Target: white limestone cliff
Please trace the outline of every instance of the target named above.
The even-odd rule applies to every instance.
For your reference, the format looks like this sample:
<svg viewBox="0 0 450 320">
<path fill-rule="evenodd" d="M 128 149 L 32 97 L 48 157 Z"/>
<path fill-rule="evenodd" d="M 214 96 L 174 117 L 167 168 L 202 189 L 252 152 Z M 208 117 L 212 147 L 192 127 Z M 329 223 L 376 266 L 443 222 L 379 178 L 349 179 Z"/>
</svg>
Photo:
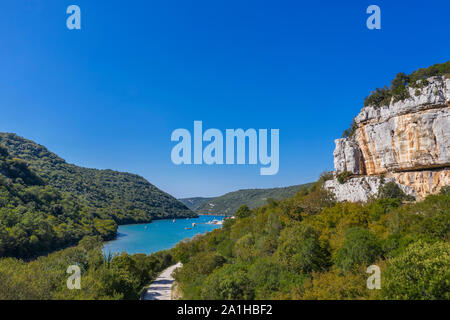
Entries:
<svg viewBox="0 0 450 320">
<path fill-rule="evenodd" d="M 398 183 L 404 189 L 415 194 L 420 199 L 431 193 L 439 192 L 440 188 L 450 183 L 450 80 L 445 77 L 429 77 L 427 85 L 420 89 L 408 87 L 410 97 L 404 100 L 396 102 L 391 101 L 389 105 L 379 107 L 371 106 L 364 107 L 355 119 L 356 131 L 350 138 L 335 139 L 336 147 L 334 154 L 335 175 L 347 171 L 357 176 L 371 176 L 369 180 L 363 179 L 363 184 L 368 183 L 371 187 L 361 189 L 355 181 L 350 181 L 337 187 L 337 181 L 327 182 L 326 187 L 335 192 L 338 200 L 359 201 L 366 201 L 368 197 L 363 195 L 364 190 L 372 195 L 379 186 L 374 181 L 382 175 Z"/>
</svg>

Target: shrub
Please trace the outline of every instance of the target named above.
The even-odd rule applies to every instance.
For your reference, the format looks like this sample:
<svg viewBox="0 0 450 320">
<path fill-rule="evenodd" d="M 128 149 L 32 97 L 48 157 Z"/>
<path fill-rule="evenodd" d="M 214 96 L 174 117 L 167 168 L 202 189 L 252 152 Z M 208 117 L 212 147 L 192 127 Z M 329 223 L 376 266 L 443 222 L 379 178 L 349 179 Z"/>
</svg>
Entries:
<svg viewBox="0 0 450 320">
<path fill-rule="evenodd" d="M 233 251 L 235 256 L 239 258 L 244 261 L 248 262 L 253 260 L 257 255 L 257 253 L 254 246 L 255 242 L 253 235 L 249 233 L 240 238 L 236 243 Z"/>
<path fill-rule="evenodd" d="M 247 275 L 247 271 L 243 266 L 236 264 L 227 264 L 211 273 L 205 281 L 202 289 L 201 290 L 201 298 L 209 300 L 214 299 L 222 300 L 241 299 L 253 299 L 254 295 L 254 285 Z"/>
<path fill-rule="evenodd" d="M 337 175 L 337 179 L 340 184 L 344 184 L 345 183 L 352 177 L 352 173 L 348 171 L 344 171 Z"/>
<path fill-rule="evenodd" d="M 250 266 L 248 274 L 250 279 L 254 283 L 255 287 L 256 295 L 255 299 L 270 299 L 273 293 L 279 290 L 280 282 L 280 277 L 284 269 L 277 262 L 267 258 L 259 258 L 254 264 Z"/>
<path fill-rule="evenodd" d="M 412 299 L 416 300 L 427 299 L 442 299 L 446 300 L 450 299 L 450 244 L 447 242 L 439 242 L 432 244 L 419 241 L 412 244 L 399 256 L 388 261 L 386 270 L 383 274 L 382 283 L 382 297 L 386 299 Z"/>
<path fill-rule="evenodd" d="M 313 271 L 319 271 L 324 269 L 328 264 L 327 253 L 320 245 L 318 238 L 318 234 L 311 227 L 301 224 L 284 229 L 281 233 L 278 247 L 276 254 L 281 264 L 286 267 L 291 272 L 296 272 L 309 273 Z"/>
<path fill-rule="evenodd" d="M 450 195 L 450 186 L 445 186 L 441 188 L 440 193 L 440 194 L 445 195 Z"/>
<path fill-rule="evenodd" d="M 356 265 L 365 264 L 369 265 L 373 263 L 377 257 L 381 254 L 381 248 L 379 243 L 374 235 L 369 230 L 358 227 L 354 227 L 346 230 L 343 246 L 337 251 L 336 260 L 336 265 L 343 270 L 347 271 L 351 269 Z"/>
<path fill-rule="evenodd" d="M 424 69 L 419 69 L 408 75 L 404 73 L 398 73 L 395 78 L 391 82 L 391 87 L 378 88 L 365 98 L 364 106 L 370 106 L 379 107 L 390 104 L 391 100 L 394 102 L 400 101 L 410 97 L 409 91 L 407 89 L 408 86 L 416 88 L 421 88 L 428 84 L 427 78 L 434 76 L 444 76 L 450 72 L 450 60 L 445 63 L 434 65 Z"/>
<path fill-rule="evenodd" d="M 354 119 L 353 118 L 350 128 L 347 129 L 343 132 L 342 137 L 343 138 L 347 138 L 351 137 L 355 134 L 357 127 L 357 125 Z"/>
<path fill-rule="evenodd" d="M 248 206 L 244 204 L 245 205 L 241 205 L 239 208 L 235 213 L 235 217 L 238 218 L 245 218 L 250 216 L 251 215 L 251 211 L 248 207 Z"/>
<path fill-rule="evenodd" d="M 409 200 L 413 200 L 415 199 L 411 196 L 406 195 L 400 187 L 395 182 L 391 181 L 384 184 L 380 186 L 378 193 L 378 199 L 392 199 Z"/>
<path fill-rule="evenodd" d="M 325 181 L 332 180 L 333 178 L 333 172 L 331 171 L 325 171 L 320 174 L 318 181 L 319 184 L 323 184 Z"/>
<path fill-rule="evenodd" d="M 367 288 L 366 285 L 367 274 L 365 273 L 365 269 L 361 268 L 361 270 L 355 270 L 355 272 L 351 272 L 341 273 L 334 270 L 322 273 L 313 273 L 312 279 L 306 282 L 304 286 L 304 293 L 298 298 L 309 300 L 335 300 L 358 299 L 367 299 L 371 293 Z"/>
</svg>

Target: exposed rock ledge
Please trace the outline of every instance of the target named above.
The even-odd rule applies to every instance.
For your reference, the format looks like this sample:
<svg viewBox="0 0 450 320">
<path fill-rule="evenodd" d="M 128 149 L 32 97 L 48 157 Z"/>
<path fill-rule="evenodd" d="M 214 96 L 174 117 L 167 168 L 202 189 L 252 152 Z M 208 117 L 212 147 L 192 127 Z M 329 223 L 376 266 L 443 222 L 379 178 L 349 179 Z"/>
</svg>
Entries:
<svg viewBox="0 0 450 320">
<path fill-rule="evenodd" d="M 385 183 L 388 182 L 395 181 L 395 178 L 386 178 L 382 179 L 376 176 L 367 176 L 365 177 L 357 177 L 349 179 L 346 183 L 342 184 L 337 181 L 337 179 L 329 180 L 325 182 L 324 187 L 334 193 L 337 201 L 365 202 L 371 197 L 377 196 L 379 188 L 382 185 L 383 179 Z M 410 187 L 402 185 L 399 185 L 402 190 L 408 195 L 415 197 L 417 196 L 414 189 Z"/>
<path fill-rule="evenodd" d="M 410 97 L 402 101 L 392 102 L 388 105 L 380 107 L 368 106 L 363 108 L 355 118 L 356 128 L 355 133 L 349 138 L 335 139 L 336 146 L 334 154 L 335 175 L 346 171 L 359 176 L 370 176 L 363 178 L 354 178 L 344 184 L 340 184 L 336 181 L 327 181 L 325 186 L 335 192 L 338 200 L 359 201 L 367 201 L 367 195 L 372 195 L 378 192 L 379 175 L 383 175 L 401 185 L 402 189 L 409 188 L 414 190 L 415 196 L 420 199 L 431 193 L 437 193 L 444 186 L 450 184 L 450 80 L 445 77 L 430 77 L 427 85 L 420 89 L 408 88 Z"/>
</svg>

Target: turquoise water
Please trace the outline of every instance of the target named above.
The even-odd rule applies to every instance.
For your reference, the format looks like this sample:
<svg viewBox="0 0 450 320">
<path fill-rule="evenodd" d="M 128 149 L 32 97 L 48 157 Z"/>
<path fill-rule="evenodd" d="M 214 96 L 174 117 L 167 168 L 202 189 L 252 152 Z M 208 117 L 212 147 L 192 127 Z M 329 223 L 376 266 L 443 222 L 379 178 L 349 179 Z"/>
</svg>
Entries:
<svg viewBox="0 0 450 320">
<path fill-rule="evenodd" d="M 104 252 L 107 253 L 109 252 L 114 253 L 126 252 L 130 254 L 139 253 L 149 254 L 158 251 L 172 248 L 175 244 L 184 239 L 192 237 L 200 233 L 204 233 L 221 227 L 220 225 L 203 224 L 214 219 L 222 220 L 224 216 L 215 216 L 209 215 L 207 216 L 200 216 L 197 218 L 182 219 L 170 220 L 157 220 L 147 224 L 143 224 L 123 225 L 118 227 L 118 232 L 117 239 L 104 244 Z M 197 223 L 196 227 L 192 227 L 192 223 Z M 193 228 L 190 230 L 185 230 L 186 227 Z"/>
</svg>

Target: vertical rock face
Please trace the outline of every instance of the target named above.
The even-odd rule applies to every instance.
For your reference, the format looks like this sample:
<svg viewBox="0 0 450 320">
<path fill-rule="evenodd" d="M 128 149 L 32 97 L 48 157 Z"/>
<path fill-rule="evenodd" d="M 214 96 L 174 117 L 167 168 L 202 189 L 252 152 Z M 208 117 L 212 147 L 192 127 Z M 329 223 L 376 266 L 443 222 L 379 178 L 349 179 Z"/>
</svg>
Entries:
<svg viewBox="0 0 450 320">
<path fill-rule="evenodd" d="M 399 184 L 412 188 L 418 198 L 422 198 L 428 194 L 438 192 L 442 186 L 450 184 L 449 172 L 450 168 L 450 80 L 445 77 L 429 77 L 427 85 L 419 89 L 406 87 L 409 92 L 409 98 L 380 107 L 370 106 L 364 107 L 355 119 L 356 131 L 350 138 L 337 139 L 334 154 L 335 174 L 347 171 L 355 175 L 365 175 L 374 176 L 383 174 L 387 177 L 391 177 Z"/>
<path fill-rule="evenodd" d="M 361 152 L 359 146 L 355 141 L 346 139 L 336 139 L 335 141 L 336 147 L 334 153 L 334 164 L 336 172 L 342 172 L 346 171 L 350 172 L 354 174 L 359 174 L 363 171 L 362 165 L 363 165 Z"/>
</svg>

